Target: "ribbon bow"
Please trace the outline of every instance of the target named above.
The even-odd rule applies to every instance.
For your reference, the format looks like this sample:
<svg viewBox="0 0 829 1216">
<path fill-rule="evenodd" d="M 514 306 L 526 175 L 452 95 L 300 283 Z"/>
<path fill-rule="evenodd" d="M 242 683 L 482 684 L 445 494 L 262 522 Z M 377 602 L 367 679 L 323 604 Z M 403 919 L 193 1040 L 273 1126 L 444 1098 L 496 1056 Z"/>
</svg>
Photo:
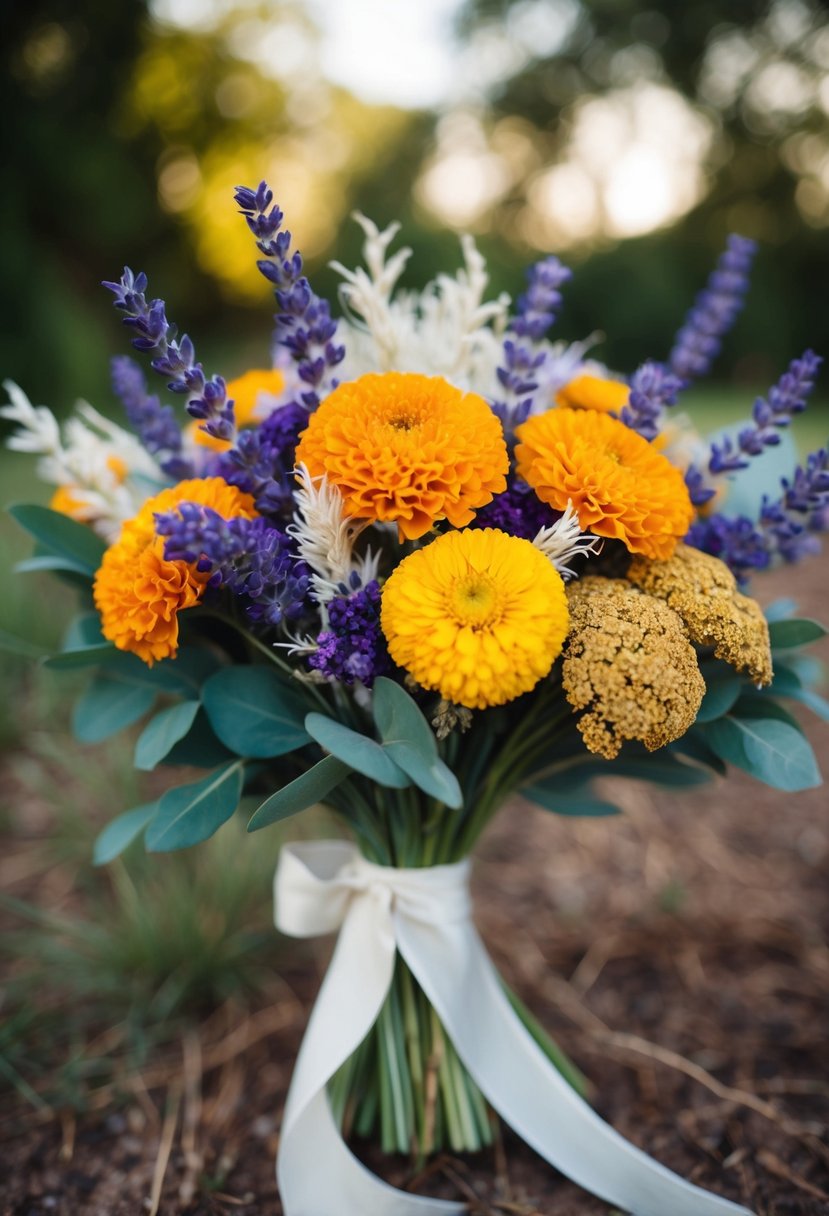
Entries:
<svg viewBox="0 0 829 1216">
<path fill-rule="evenodd" d="M 276 1173 L 286 1216 L 447 1216 L 465 1211 L 465 1205 L 408 1194 L 381 1182 L 354 1157 L 343 1142 L 331 1112 L 326 1091 L 328 1081 L 357 1048 L 376 1021 L 390 987 L 398 950 L 436 1011 L 462 1062 L 490 1104 L 529 1145 L 564 1175 L 602 1199 L 637 1216 L 752 1216 L 747 1209 L 691 1185 L 629 1143 L 596 1115 L 554 1068 L 515 1015 L 471 920 L 469 861 L 417 869 L 398 869 L 371 864 L 349 843 L 334 841 L 284 846 L 275 877 L 276 925 L 288 935 L 306 937 L 339 930 L 339 938 L 300 1049 L 286 1105 Z"/>
</svg>

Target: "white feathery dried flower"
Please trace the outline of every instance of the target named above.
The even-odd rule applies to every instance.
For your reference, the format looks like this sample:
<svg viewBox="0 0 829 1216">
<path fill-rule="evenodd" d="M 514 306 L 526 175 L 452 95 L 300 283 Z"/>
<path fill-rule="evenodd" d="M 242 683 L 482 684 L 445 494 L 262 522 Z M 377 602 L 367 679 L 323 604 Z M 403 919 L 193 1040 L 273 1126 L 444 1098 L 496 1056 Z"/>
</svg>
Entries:
<svg viewBox="0 0 829 1216">
<path fill-rule="evenodd" d="M 294 493 L 297 510 L 287 532 L 297 541 L 298 555 L 311 568 L 313 592 L 318 602 L 323 604 L 341 592 L 342 584 L 348 585 L 355 572 L 363 585 L 377 577 L 379 555 L 369 550 L 357 557 L 352 550 L 358 537 L 370 522 L 345 516 L 341 492 L 324 476 L 312 477 L 304 463 L 295 469 L 298 485 Z"/>
<path fill-rule="evenodd" d="M 574 577 L 574 573 L 569 564 L 577 555 L 595 553 L 601 548 L 601 539 L 582 532 L 577 515 L 570 500 L 560 518 L 551 525 L 540 529 L 532 542 L 552 563 L 565 582 Z"/>
</svg>

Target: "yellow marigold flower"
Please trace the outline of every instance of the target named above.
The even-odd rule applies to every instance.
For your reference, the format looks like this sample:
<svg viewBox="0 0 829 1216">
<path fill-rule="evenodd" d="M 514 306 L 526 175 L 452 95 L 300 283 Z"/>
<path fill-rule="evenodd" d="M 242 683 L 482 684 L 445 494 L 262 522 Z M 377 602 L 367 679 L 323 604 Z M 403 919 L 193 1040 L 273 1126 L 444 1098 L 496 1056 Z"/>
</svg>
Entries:
<svg viewBox="0 0 829 1216">
<path fill-rule="evenodd" d="M 649 594 L 664 600 L 683 620 L 692 641 L 702 646 L 713 646 L 715 655 L 738 670 L 747 672 L 755 683 L 761 686 L 771 684 L 773 673 L 768 625 L 757 602 L 739 592 L 734 576 L 723 561 L 681 543 L 668 561 L 652 561 L 639 557 L 633 558 L 627 578 Z"/>
<path fill-rule="evenodd" d="M 382 592 L 381 623 L 393 660 L 425 688 L 437 691 L 452 704 L 479 709 L 505 703 L 532 689 L 547 674 L 560 651 L 569 625 L 564 583 L 548 559 L 529 542 L 494 529 L 448 532 L 404 559 L 386 582 Z"/>
<path fill-rule="evenodd" d="M 397 522 L 400 538 L 417 539 L 444 517 L 455 527 L 463 527 L 474 518 L 475 511 L 505 489 L 509 462 L 501 424 L 482 397 L 456 389 L 442 378 L 395 372 L 369 374 L 338 386 L 311 416 L 297 451 L 297 463 L 305 464 L 312 478 L 323 474 L 343 493 L 345 513 L 353 518 Z"/>
<path fill-rule="evenodd" d="M 277 397 L 284 391 L 285 381 L 283 373 L 276 369 L 254 369 L 227 383 L 227 395 L 234 401 L 236 426 L 240 429 L 255 425 L 259 420 L 256 413 L 257 406 L 261 397 Z M 195 419 L 187 428 L 188 435 L 197 445 L 206 447 L 218 452 L 228 451 L 231 446 L 230 442 L 212 436 L 203 430 L 201 421 Z"/>
<path fill-rule="evenodd" d="M 562 667 L 562 683 L 569 704 L 583 712 L 577 724 L 588 749 L 609 759 L 616 757 L 624 740 L 639 740 L 652 751 L 682 736 L 694 722 L 705 690 L 696 655 L 681 619 L 663 602 L 641 592 L 625 579 L 582 578 L 568 590 L 571 625 Z"/>
<path fill-rule="evenodd" d="M 193 606 L 200 598 L 206 578 L 186 562 L 165 560 L 163 538 L 155 535 L 154 514 L 173 510 L 180 502 L 195 502 L 209 507 L 225 518 L 256 516 L 252 497 L 229 485 L 220 478 L 185 480 L 146 501 L 137 516 L 124 524 L 118 541 L 106 549 L 94 583 L 94 600 L 100 614 L 103 635 L 120 649 L 133 652 L 149 665 L 157 660 L 175 656 L 178 640 L 178 612 Z"/>
<path fill-rule="evenodd" d="M 555 398 L 557 405 L 562 407 L 592 410 L 604 413 L 619 413 L 628 403 L 630 390 L 628 385 L 618 380 L 583 373 L 571 380 L 558 391 Z"/>
<path fill-rule="evenodd" d="M 630 551 L 663 560 L 671 556 L 678 539 L 685 535 L 693 519 L 693 508 L 681 472 L 644 439 L 621 422 L 606 415 L 586 410 L 554 409 L 531 418 L 517 429 L 517 469 L 544 502 L 563 512 L 571 501 L 582 529 L 604 537 L 622 540 Z"/>
</svg>

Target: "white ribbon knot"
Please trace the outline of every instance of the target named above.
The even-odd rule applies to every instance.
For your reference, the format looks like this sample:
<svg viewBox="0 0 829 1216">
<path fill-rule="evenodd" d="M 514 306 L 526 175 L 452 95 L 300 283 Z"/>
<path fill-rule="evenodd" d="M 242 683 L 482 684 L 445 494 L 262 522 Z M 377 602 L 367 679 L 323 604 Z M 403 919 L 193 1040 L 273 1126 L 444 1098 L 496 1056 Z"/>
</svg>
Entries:
<svg viewBox="0 0 829 1216">
<path fill-rule="evenodd" d="M 751 1216 L 749 1210 L 691 1185 L 629 1143 L 596 1115 L 556 1070 L 516 1017 L 471 920 L 469 861 L 418 869 L 397 869 L 371 864 L 350 844 L 332 840 L 283 847 L 275 879 L 276 925 L 285 933 L 303 938 L 339 930 L 339 938 L 299 1052 L 285 1110 L 276 1173 L 286 1216 L 446 1216 L 464 1211 L 466 1205 L 421 1197 L 397 1190 L 376 1178 L 347 1149 L 331 1114 L 326 1089 L 329 1080 L 362 1042 L 377 1019 L 391 984 L 398 950 L 437 1013 L 467 1070 L 491 1105 L 520 1136 L 561 1173 L 618 1208 L 642 1216 Z"/>
</svg>

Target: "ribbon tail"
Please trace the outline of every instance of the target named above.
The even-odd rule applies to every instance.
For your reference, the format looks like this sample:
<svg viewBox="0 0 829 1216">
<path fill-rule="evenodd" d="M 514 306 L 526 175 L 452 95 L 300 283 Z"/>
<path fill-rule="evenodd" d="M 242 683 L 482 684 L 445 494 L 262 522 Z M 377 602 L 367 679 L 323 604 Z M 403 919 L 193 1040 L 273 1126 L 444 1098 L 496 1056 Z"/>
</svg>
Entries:
<svg viewBox="0 0 829 1216">
<path fill-rule="evenodd" d="M 344 1143 L 331 1111 L 326 1088 L 331 1077 L 359 1046 L 376 1021 L 391 984 L 396 950 L 388 905 L 370 900 L 356 901 L 347 912 L 330 966 L 313 1009 L 297 1061 L 285 1109 L 277 1165 L 277 1179 L 285 1216 L 451 1216 L 464 1210 L 462 1205 L 407 1194 L 379 1180 L 356 1159 Z"/>
<path fill-rule="evenodd" d="M 394 932 L 402 955 L 439 1016 L 465 1066 L 488 1101 L 523 1140 L 564 1175 L 603 1200 L 637 1216 L 753 1216 L 748 1209 L 693 1186 L 628 1142 L 592 1110 L 560 1075 L 522 1025 L 508 1002 L 494 968 L 470 920 L 435 925 L 396 915 Z"/>
</svg>

